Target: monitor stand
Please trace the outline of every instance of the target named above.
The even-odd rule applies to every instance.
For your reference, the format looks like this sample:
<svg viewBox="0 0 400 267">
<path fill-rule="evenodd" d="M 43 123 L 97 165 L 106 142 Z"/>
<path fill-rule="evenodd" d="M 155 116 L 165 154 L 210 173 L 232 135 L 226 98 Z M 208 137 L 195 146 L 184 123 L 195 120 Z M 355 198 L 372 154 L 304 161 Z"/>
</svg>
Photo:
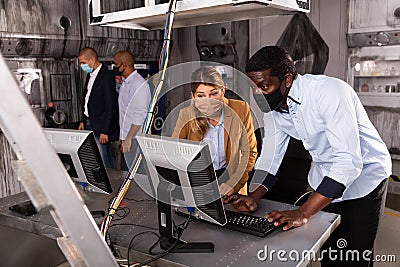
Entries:
<svg viewBox="0 0 400 267">
<path fill-rule="evenodd" d="M 157 188 L 158 219 L 159 225 L 160 241 L 160 245 L 161 249 L 166 250 L 170 249 L 173 244 L 177 241 L 176 245 L 174 247 L 170 252 L 177 253 L 214 253 L 214 244 L 210 242 L 186 242 L 182 240 L 176 240 L 177 233 L 174 232 L 172 218 L 171 196 L 172 186 L 170 182 L 160 181 Z"/>
</svg>

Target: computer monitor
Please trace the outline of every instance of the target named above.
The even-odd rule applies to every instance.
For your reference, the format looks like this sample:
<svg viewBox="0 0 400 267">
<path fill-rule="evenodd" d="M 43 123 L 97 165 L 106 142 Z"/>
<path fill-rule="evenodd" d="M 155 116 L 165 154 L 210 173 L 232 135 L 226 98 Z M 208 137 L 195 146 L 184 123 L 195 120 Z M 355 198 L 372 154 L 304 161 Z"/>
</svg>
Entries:
<svg viewBox="0 0 400 267">
<path fill-rule="evenodd" d="M 62 129 L 44 128 L 44 133 L 52 145 L 73 181 L 78 183 L 88 191 L 108 194 L 112 193 L 112 188 L 103 162 L 92 131 L 73 130 L 69 129 Z"/>
<path fill-rule="evenodd" d="M 160 244 L 163 249 L 167 249 L 169 245 L 176 241 L 176 236 L 173 229 L 171 207 L 173 206 L 175 210 L 190 214 L 195 217 L 220 225 L 226 224 L 226 219 L 217 179 L 213 166 L 212 160 L 208 144 L 199 142 L 154 135 L 138 134 L 137 139 L 146 164 L 149 178 L 158 203 L 159 219 L 159 230 L 162 238 Z M 175 252 L 209 252 L 205 243 L 182 243 L 175 250 Z M 208 248 L 213 251 L 212 243 Z"/>
</svg>

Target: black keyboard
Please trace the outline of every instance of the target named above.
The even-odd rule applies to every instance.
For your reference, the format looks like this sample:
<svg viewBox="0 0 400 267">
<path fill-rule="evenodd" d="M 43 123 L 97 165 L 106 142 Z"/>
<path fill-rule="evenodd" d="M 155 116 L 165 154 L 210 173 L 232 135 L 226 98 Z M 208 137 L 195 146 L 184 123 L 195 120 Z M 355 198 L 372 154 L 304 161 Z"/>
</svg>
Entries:
<svg viewBox="0 0 400 267">
<path fill-rule="evenodd" d="M 225 208 L 225 212 L 227 223 L 222 227 L 233 230 L 261 237 L 264 237 L 269 234 L 280 226 L 275 226 L 265 218 L 248 214 L 240 213 L 241 212 L 226 210 Z M 180 216 L 187 217 L 188 215 L 180 211 L 175 212 Z M 209 223 L 208 221 L 200 219 L 202 221 Z"/>
<path fill-rule="evenodd" d="M 225 216 L 226 214 L 227 223 L 223 226 L 226 228 L 257 236 L 264 237 L 279 227 L 280 226 L 274 226 L 273 222 L 268 222 L 267 218 L 237 212 L 235 211 L 225 210 Z"/>
</svg>

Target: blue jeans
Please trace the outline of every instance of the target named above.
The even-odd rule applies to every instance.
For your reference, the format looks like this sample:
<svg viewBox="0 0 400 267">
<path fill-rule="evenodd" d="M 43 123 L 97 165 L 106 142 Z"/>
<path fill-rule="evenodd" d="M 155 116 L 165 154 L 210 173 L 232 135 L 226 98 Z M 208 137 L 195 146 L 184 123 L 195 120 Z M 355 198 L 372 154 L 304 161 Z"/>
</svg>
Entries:
<svg viewBox="0 0 400 267">
<path fill-rule="evenodd" d="M 111 147 L 110 142 L 104 143 L 106 144 L 101 144 L 99 140 L 99 136 L 97 136 L 94 134 L 97 146 L 98 146 L 104 165 L 108 168 L 113 168 L 113 162 L 111 154 Z M 88 119 L 86 122 L 86 124 L 85 129 L 88 130 L 92 131 L 92 128 Z"/>
</svg>

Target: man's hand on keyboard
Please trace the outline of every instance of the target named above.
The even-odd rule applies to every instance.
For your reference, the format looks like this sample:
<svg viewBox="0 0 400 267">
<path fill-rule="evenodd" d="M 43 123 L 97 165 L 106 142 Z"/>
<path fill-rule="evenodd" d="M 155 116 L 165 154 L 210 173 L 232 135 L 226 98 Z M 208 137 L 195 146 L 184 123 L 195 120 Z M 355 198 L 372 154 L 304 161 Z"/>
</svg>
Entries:
<svg viewBox="0 0 400 267">
<path fill-rule="evenodd" d="M 308 222 L 309 216 L 308 216 L 303 212 L 301 210 L 297 209 L 297 210 L 275 211 L 270 212 L 265 216 L 267 217 L 269 222 L 274 222 L 275 227 L 276 226 L 287 223 L 284 225 L 283 230 L 287 230 L 293 227 L 299 227 L 304 225 Z"/>
<path fill-rule="evenodd" d="M 269 222 L 274 222 L 274 225 L 277 226 L 286 223 L 282 230 L 287 230 L 293 227 L 298 227 L 302 226 L 307 223 L 310 217 L 331 203 L 331 199 L 320 194 L 315 191 L 309 198 L 302 206 L 295 210 L 278 211 L 274 211 L 266 215 L 266 218 L 268 218 Z"/>
<path fill-rule="evenodd" d="M 243 212 L 246 211 L 255 211 L 257 208 L 257 204 L 255 200 L 253 198 L 242 195 L 236 194 L 234 194 L 224 198 L 223 203 L 226 204 L 230 204 L 236 209 L 239 211 Z"/>
</svg>

